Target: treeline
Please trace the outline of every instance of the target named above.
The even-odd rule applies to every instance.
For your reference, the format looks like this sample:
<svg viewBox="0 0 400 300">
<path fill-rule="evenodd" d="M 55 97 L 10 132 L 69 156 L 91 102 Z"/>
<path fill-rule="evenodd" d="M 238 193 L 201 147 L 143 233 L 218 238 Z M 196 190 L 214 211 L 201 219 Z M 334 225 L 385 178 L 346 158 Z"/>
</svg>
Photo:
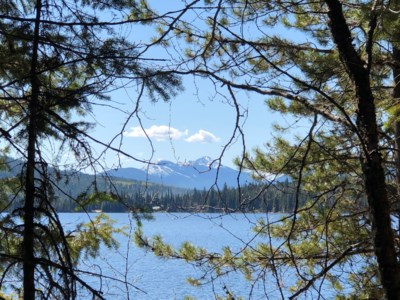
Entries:
<svg viewBox="0 0 400 300">
<path fill-rule="evenodd" d="M 305 195 L 300 195 L 296 198 L 296 190 L 293 183 L 289 181 L 273 183 L 268 185 L 262 184 L 249 184 L 241 187 L 231 188 L 226 185 L 222 187 L 216 186 L 209 189 L 185 189 L 165 186 L 153 183 L 123 179 L 113 179 L 81 173 L 69 171 L 58 172 L 51 169 L 49 185 L 52 189 L 52 203 L 57 212 L 65 212 L 101 210 L 105 212 L 148 211 L 198 211 L 207 212 L 230 211 L 253 211 L 286 212 L 293 211 L 297 201 L 300 208 L 307 199 Z M 11 172 L 0 172 L 0 177 L 6 178 L 17 177 L 20 171 L 22 163 L 15 162 Z M 8 208 L 3 210 L 12 210 L 19 206 L 22 198 L 9 195 L 13 199 Z"/>
<path fill-rule="evenodd" d="M 100 189 L 111 195 L 110 197 L 101 196 L 93 197 L 92 201 L 86 201 L 73 198 L 67 199 L 59 196 L 55 204 L 56 209 L 61 212 L 68 212 L 83 209 L 88 211 L 99 210 L 106 212 L 125 212 L 130 210 L 149 211 L 196 211 L 207 212 L 230 211 L 254 211 L 287 212 L 293 211 L 296 201 L 296 194 L 292 183 L 288 181 L 267 186 L 260 184 L 250 184 L 237 188 L 230 188 L 225 185 L 221 188 L 216 187 L 209 189 L 197 190 L 199 189 L 187 190 L 179 189 L 153 184 L 146 184 L 142 182 L 137 182 L 122 181 L 114 182 L 113 185 Z M 300 206 L 304 204 L 307 198 L 303 194 L 298 199 Z M 86 196 L 89 197 L 90 193 L 89 191 Z M 79 197 L 85 199 L 85 197 Z"/>
</svg>

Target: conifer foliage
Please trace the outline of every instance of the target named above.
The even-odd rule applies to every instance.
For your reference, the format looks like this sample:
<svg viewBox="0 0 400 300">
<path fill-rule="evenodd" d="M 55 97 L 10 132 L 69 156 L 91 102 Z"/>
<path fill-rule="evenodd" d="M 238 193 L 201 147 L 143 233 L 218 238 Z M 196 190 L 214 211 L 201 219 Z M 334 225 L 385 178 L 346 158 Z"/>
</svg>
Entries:
<svg viewBox="0 0 400 300">
<path fill-rule="evenodd" d="M 3 146 L 13 155 L 18 155 L 25 162 L 19 177 L 2 181 L 2 210 L 15 201 L 21 204 L 10 213 L 1 215 L 0 263 L 0 290 L 16 293 L 24 299 L 78 299 L 80 290 L 84 289 L 95 298 L 103 298 L 102 291 L 92 287 L 80 278 L 80 274 L 76 269 L 78 260 L 85 251 L 90 256 L 96 255 L 100 242 L 110 247 L 115 245 L 111 232 L 119 232 L 103 217 L 93 221 L 90 226 L 73 234 L 64 231 L 54 208 L 54 189 L 58 189 L 57 176 L 49 176 L 49 166 L 57 163 L 65 151 L 73 154 L 76 168 L 95 167 L 97 158 L 93 155 L 89 141 L 102 144 L 105 149 L 112 148 L 111 144 L 93 139 L 89 134 L 91 124 L 80 118 L 91 111 L 92 106 L 101 103 L 108 103 L 107 92 L 129 82 L 146 91 L 154 98 L 168 99 L 180 82 L 176 77 L 166 74 L 159 76 L 154 67 L 150 68 L 141 57 L 146 49 L 128 41 L 121 33 L 127 33 L 134 22 L 127 18 L 128 13 L 135 5 L 135 1 L 125 0 L 98 1 L 6 0 L 0 3 L 0 131 Z M 84 244 L 77 242 L 87 240 Z"/>
<path fill-rule="evenodd" d="M 281 245 L 261 244 L 257 247 L 209 261 L 214 268 L 231 266 L 234 270 L 241 269 L 247 277 L 265 282 L 267 274 L 273 274 L 281 296 L 294 298 L 312 292 L 322 295 L 325 284 L 331 285 L 337 296 L 353 294 L 357 298 L 400 299 L 400 279 L 398 237 L 397 221 L 400 177 L 399 158 L 400 132 L 398 103 L 400 95 L 400 52 L 399 1 L 320 0 L 314 1 L 207 0 L 185 2 L 180 11 L 170 12 L 170 18 L 163 18 L 156 24 L 169 52 L 176 52 L 175 72 L 209 79 L 215 86 L 216 94 L 223 95 L 237 111 L 235 138 L 244 134 L 241 125 L 246 113 L 242 108 L 243 91 L 257 99 L 263 95 L 269 108 L 301 124 L 302 129 L 276 124 L 277 134 L 275 140 L 251 153 L 246 151 L 237 161 L 239 166 L 252 170 L 257 178 L 266 173 L 289 175 L 296 183 L 298 194 L 302 191 L 313 195 L 305 206 L 301 206 L 298 200 L 291 215 L 283 221 L 283 226 L 261 223 L 255 229 L 267 238 L 278 237 L 284 241 Z M 298 280 L 288 294 L 281 273 L 283 267 L 291 265 Z M 197 253 L 192 258 L 206 259 L 208 255 Z M 285 139 L 292 128 L 297 136 Z M 157 11 L 147 8 L 154 16 Z"/>
</svg>

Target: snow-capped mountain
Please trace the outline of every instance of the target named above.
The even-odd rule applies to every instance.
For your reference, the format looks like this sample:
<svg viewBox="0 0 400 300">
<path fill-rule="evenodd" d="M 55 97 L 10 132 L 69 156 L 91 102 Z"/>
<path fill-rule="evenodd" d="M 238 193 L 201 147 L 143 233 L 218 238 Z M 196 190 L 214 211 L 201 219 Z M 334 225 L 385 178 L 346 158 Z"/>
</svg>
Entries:
<svg viewBox="0 0 400 300">
<path fill-rule="evenodd" d="M 135 168 L 123 168 L 106 171 L 109 176 L 117 177 L 135 180 L 146 181 L 172 186 L 188 188 L 199 188 L 197 189 L 209 188 L 217 182 L 221 189 L 226 182 L 228 187 L 232 187 L 237 186 L 238 178 L 241 185 L 253 181 L 249 173 L 241 172 L 239 177 L 239 171 L 232 168 L 221 165 L 216 161 L 215 162 L 209 157 L 203 157 L 196 160 L 183 163 L 175 163 L 170 161 L 162 160 L 155 164 L 151 164 L 141 169 Z"/>
</svg>

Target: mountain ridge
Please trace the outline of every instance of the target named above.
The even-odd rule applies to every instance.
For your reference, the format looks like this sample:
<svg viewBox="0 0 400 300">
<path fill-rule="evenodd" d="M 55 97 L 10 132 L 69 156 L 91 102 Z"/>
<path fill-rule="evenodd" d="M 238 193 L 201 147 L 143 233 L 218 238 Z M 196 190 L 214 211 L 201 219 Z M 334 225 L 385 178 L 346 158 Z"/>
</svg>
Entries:
<svg viewBox="0 0 400 300">
<path fill-rule="evenodd" d="M 132 167 L 115 169 L 109 170 L 105 172 L 108 176 L 134 180 L 143 180 L 156 183 L 185 188 L 190 188 L 205 189 L 210 188 L 216 184 L 221 187 L 226 184 L 229 187 L 236 187 L 238 183 L 242 185 L 248 183 L 254 182 L 249 173 L 239 171 L 221 164 L 207 156 L 192 161 L 175 163 L 167 160 L 162 160 L 156 163 L 147 166 L 141 169 Z"/>
</svg>

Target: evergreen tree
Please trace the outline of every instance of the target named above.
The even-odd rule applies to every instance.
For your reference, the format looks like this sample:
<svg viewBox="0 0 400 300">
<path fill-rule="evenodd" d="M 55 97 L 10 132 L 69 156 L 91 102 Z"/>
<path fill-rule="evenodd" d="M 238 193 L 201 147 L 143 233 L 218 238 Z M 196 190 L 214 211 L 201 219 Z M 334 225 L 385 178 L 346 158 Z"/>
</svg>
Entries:
<svg viewBox="0 0 400 300">
<path fill-rule="evenodd" d="M 0 63 L 1 107 L 0 135 L 12 154 L 19 154 L 24 163 L 19 179 L 20 185 L 12 197 L 22 201 L 11 213 L 1 217 L 2 232 L 1 247 L 2 276 L 0 288 L 4 287 L 7 276 L 21 278 L 22 286 L 12 285 L 13 290 L 22 290 L 24 299 L 76 299 L 78 287 L 87 288 L 94 297 L 103 298 L 101 292 L 92 288 L 77 276 L 75 269 L 80 250 L 95 254 L 98 250 L 98 242 L 104 241 L 109 246 L 112 239 L 108 234 L 95 236 L 92 231 L 111 233 L 113 229 L 99 222 L 88 236 L 89 240 L 77 248 L 69 240 L 61 225 L 54 208 L 54 190 L 59 188 L 56 178 L 49 176 L 49 166 L 60 158 L 46 149 L 50 147 L 65 149 L 73 153 L 78 167 L 94 167 L 97 160 L 93 155 L 89 141 L 96 142 L 107 148 L 117 151 L 111 144 L 93 139 L 87 132 L 92 125 L 84 121 L 75 121 L 71 118 L 82 116 L 91 111 L 92 104 L 108 102 L 107 92 L 118 87 L 117 81 L 124 79 L 135 82 L 154 99 L 158 97 L 167 100 L 180 82 L 175 76 L 166 74 L 159 75 L 154 67 L 147 66 L 141 56 L 147 50 L 127 41 L 120 26 L 129 26 L 135 22 L 126 18 L 127 10 L 136 6 L 135 1 L 99 1 L 5 0 L 0 5 Z M 4 201 L 10 201 L 9 193 Z"/>
<path fill-rule="evenodd" d="M 181 10 L 159 15 L 160 39 L 168 40 L 168 51 L 178 51 L 174 71 L 180 74 L 188 74 L 210 79 L 218 92 L 228 98 L 237 110 L 236 133 L 241 134 L 240 120 L 244 115 L 241 110 L 240 90 L 265 96 L 267 105 L 273 110 L 308 124 L 308 129 L 298 133 L 296 138 L 284 139 L 290 129 L 277 125 L 277 130 L 283 134 L 269 143 L 265 149 L 256 149 L 254 153 L 244 153 L 237 161 L 238 165 L 252 170 L 257 178 L 266 173 L 289 175 L 296 184 L 292 199 L 295 204 L 292 213 L 279 226 L 263 223 L 256 227 L 257 233 L 281 238 L 284 242 L 278 247 L 266 243 L 240 253 L 234 254 L 227 250 L 217 260 L 214 254 L 212 260 L 201 250 L 191 252 L 190 259 L 207 260 L 218 271 L 220 265 L 240 269 L 249 277 L 264 279 L 259 274 L 273 274 L 283 299 L 284 294 L 280 269 L 291 264 L 298 279 L 290 298 L 294 298 L 313 289 L 318 293 L 327 281 L 341 295 L 341 280 L 352 287 L 355 297 L 400 299 L 400 275 L 397 239 L 398 231 L 393 226 L 392 218 L 398 218 L 398 206 L 400 181 L 399 136 L 400 129 L 398 102 L 400 94 L 399 1 L 346 1 L 332 0 L 310 1 L 273 1 L 245 0 L 223 1 L 187 1 Z M 300 201 L 301 192 L 311 195 L 306 206 L 302 207 Z M 360 267 L 350 271 L 346 268 L 357 260 Z M 158 14 L 146 5 L 147 13 Z"/>
</svg>

